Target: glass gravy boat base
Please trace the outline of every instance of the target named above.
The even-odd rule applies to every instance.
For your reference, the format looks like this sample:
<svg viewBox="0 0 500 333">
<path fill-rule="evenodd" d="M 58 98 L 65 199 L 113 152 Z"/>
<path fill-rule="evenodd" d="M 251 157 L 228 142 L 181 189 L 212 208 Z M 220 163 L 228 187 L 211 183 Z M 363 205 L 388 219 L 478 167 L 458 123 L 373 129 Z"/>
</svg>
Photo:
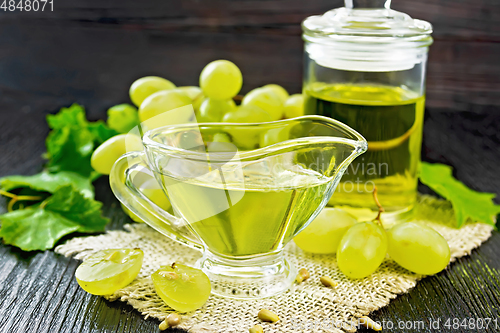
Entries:
<svg viewBox="0 0 500 333">
<path fill-rule="evenodd" d="M 267 255 L 248 259 L 230 259 L 221 257 L 206 251 L 201 259 L 196 263 L 196 267 L 202 269 L 209 278 L 212 285 L 212 294 L 219 296 L 240 299 L 256 299 L 270 297 L 286 291 L 292 286 L 297 274 L 297 270 L 285 258 L 282 252 Z"/>
</svg>

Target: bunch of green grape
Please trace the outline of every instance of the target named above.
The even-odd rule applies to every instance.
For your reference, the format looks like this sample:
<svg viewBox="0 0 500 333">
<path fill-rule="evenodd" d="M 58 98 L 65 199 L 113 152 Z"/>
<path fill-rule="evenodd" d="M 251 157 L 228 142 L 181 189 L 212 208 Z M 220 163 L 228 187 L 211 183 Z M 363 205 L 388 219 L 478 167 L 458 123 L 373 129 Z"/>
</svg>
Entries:
<svg viewBox="0 0 500 333">
<path fill-rule="evenodd" d="M 238 94 L 242 88 L 243 78 L 240 69 L 233 63 L 227 60 L 216 60 L 205 66 L 200 75 L 199 86 L 191 86 L 177 87 L 170 81 L 160 77 L 153 76 L 141 78 L 134 82 L 129 91 L 132 102 L 138 107 L 138 119 L 142 122 L 176 108 L 192 104 L 196 115 L 197 122 L 240 122 L 244 123 L 263 122 L 295 117 L 303 115 L 303 98 L 301 94 L 297 94 L 290 96 L 284 88 L 275 84 L 269 84 L 251 91 L 242 99 L 241 106 L 236 104 L 235 99 L 239 100 L 242 98 Z M 160 120 L 155 122 L 154 126 L 161 127 L 164 123 Z"/>
<path fill-rule="evenodd" d="M 367 277 L 378 269 L 387 255 L 399 265 L 412 272 L 424 275 L 433 275 L 443 270 L 448 264 L 450 260 L 450 251 L 447 241 L 438 233 L 434 229 L 416 222 L 408 222 L 398 224 L 388 230 L 384 230 L 380 215 L 373 221 L 357 222 L 356 218 L 341 209 L 326 207 L 315 220 L 294 238 L 296 245 L 306 252 L 327 254 L 328 253 L 336 253 L 338 267 L 347 277 L 355 279 Z"/>
<path fill-rule="evenodd" d="M 170 81 L 161 77 L 153 76 L 144 77 L 133 82 L 129 90 L 130 99 L 135 106 L 127 104 L 116 105 L 108 110 L 108 126 L 121 134 L 106 141 L 95 151 L 92 157 L 92 167 L 101 174 L 109 174 L 112 166 L 117 159 L 128 150 L 141 150 L 140 138 L 135 134 L 129 133 L 133 128 L 155 117 L 184 106 L 192 105 L 198 122 L 258 123 L 300 116 L 304 114 L 304 100 L 301 94 L 290 95 L 284 88 L 276 84 L 270 84 L 251 90 L 245 97 L 238 95 L 242 87 L 243 79 L 240 69 L 233 63 L 227 60 L 217 60 L 210 63 L 203 68 L 199 78 L 199 86 L 184 86 L 178 87 Z M 164 126 L 166 118 L 158 117 L 149 125 L 148 129 Z M 169 113 L 168 124 L 187 122 L 185 118 L 171 119 L 176 116 Z M 236 100 L 241 101 L 241 105 L 237 105 Z"/>
<path fill-rule="evenodd" d="M 99 251 L 89 257 L 76 269 L 75 276 L 78 283 L 86 292 L 95 295 L 110 295 L 130 284 L 138 275 L 142 266 L 144 254 L 142 249 L 111 249 Z M 203 306 L 206 302 L 211 292 L 211 284 L 205 273 L 201 270 L 180 264 L 175 264 L 162 267 L 151 275 L 157 295 L 168 305 L 175 310 L 181 312 L 187 312 L 195 310 Z"/>
<path fill-rule="evenodd" d="M 139 135 L 140 131 L 133 128 L 147 124 L 144 128 L 149 129 L 189 121 L 189 113 L 167 113 L 172 110 L 191 105 L 197 122 L 257 123 L 301 116 L 304 112 L 304 100 L 301 94 L 290 95 L 284 88 L 276 84 L 270 84 L 252 90 L 245 96 L 239 96 L 243 81 L 242 73 L 235 64 L 227 60 L 216 60 L 205 66 L 201 72 L 199 79 L 199 86 L 177 86 L 167 79 L 156 76 L 142 77 L 132 83 L 129 90 L 130 99 L 134 105 L 122 104 L 111 107 L 108 111 L 107 125 L 119 134 L 102 143 L 94 152 L 91 159 L 91 165 L 98 173 L 108 175 L 117 159 L 128 151 L 141 151 L 143 147 Z M 250 132 L 236 132 L 232 133 L 217 133 L 207 148 L 208 151 L 230 151 L 239 148 L 252 149 L 258 146 L 266 146 L 286 139 L 286 133 L 269 133 L 261 137 Z M 167 209 L 171 206 L 163 192 L 157 188 L 151 189 L 143 184 L 135 184 L 143 194 L 163 209 Z M 123 206 L 124 211 L 135 221 L 141 222 L 140 218 Z M 241 101 L 238 106 L 236 101 Z"/>
</svg>

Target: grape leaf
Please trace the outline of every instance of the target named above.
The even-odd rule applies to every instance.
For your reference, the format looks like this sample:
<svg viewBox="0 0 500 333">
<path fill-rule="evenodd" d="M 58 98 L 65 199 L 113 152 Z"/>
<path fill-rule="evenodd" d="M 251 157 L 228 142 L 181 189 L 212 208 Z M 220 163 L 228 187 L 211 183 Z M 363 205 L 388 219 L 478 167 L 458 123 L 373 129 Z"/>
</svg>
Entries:
<svg viewBox="0 0 500 333">
<path fill-rule="evenodd" d="M 101 216 L 102 203 L 93 200 L 94 190 L 91 183 L 100 175 L 93 170 L 90 163 L 91 156 L 96 146 L 102 143 L 111 137 L 118 134 L 116 130 L 109 128 L 103 121 L 91 122 L 87 121 L 84 108 L 77 104 L 73 104 L 68 108 L 62 108 L 58 114 L 47 116 L 47 121 L 51 131 L 46 140 L 47 171 L 31 176 L 9 176 L 0 178 L 0 189 L 8 192 L 14 189 L 21 189 L 20 193 L 39 196 L 41 200 L 46 199 L 41 203 L 35 203 L 28 207 L 0 215 L 0 237 L 7 243 L 28 251 L 50 249 L 62 237 L 73 232 L 102 232 L 109 220 Z M 23 207 L 21 204 L 14 203 L 13 208 Z M 51 197 L 46 198 L 49 193 L 53 193 Z"/>
<path fill-rule="evenodd" d="M 94 142 L 97 146 L 101 144 L 110 138 L 119 134 L 116 130 L 110 128 L 102 121 L 95 121 L 97 122 L 92 122 L 88 124 L 88 128 L 91 133 L 93 134 L 94 138 Z"/>
<path fill-rule="evenodd" d="M 61 108 L 57 114 L 47 116 L 47 121 L 49 128 L 54 129 L 61 129 L 70 126 L 85 127 L 88 122 L 85 115 L 85 111 L 83 107 L 75 103 L 68 108 Z"/>
<path fill-rule="evenodd" d="M 60 186 L 67 185 L 74 185 L 85 197 L 92 198 L 94 197 L 94 190 L 90 180 L 74 172 L 62 171 L 57 173 L 52 173 L 44 172 L 30 176 L 24 176 L 16 175 L 0 178 L 0 188 L 6 191 L 10 191 L 14 189 L 27 187 L 33 190 L 54 193 Z"/>
<path fill-rule="evenodd" d="M 88 178 L 92 169 L 90 165 L 90 158 L 94 148 L 94 136 L 88 128 L 88 124 L 85 117 L 84 108 L 74 103 L 70 108 L 62 108 L 58 114 L 47 116 L 47 122 L 52 130 L 49 134 L 46 140 L 46 146 L 47 150 L 46 157 L 49 160 L 47 166 L 50 172 L 57 172 L 65 170 L 77 172 Z"/>
<path fill-rule="evenodd" d="M 102 121 L 90 122 L 86 121 L 85 111 L 83 107 L 77 104 L 73 104 L 68 108 L 62 108 L 58 114 L 47 116 L 47 121 L 49 126 L 52 130 L 49 134 L 46 140 L 46 144 L 47 152 L 45 156 L 48 160 L 47 167 L 50 172 L 71 171 L 76 172 L 86 177 L 92 176 L 93 170 L 90 163 L 90 159 L 93 152 L 96 147 L 114 135 L 118 134 L 115 130 L 111 129 Z"/>
<path fill-rule="evenodd" d="M 468 219 L 493 225 L 496 223 L 496 217 L 500 212 L 500 205 L 494 204 L 493 200 L 496 195 L 491 193 L 483 193 L 475 191 L 469 188 L 461 182 L 453 177 L 451 167 L 443 164 L 433 164 L 422 162 L 420 168 L 420 181 L 438 194 L 451 202 L 454 210 L 457 223 L 457 227 L 461 227 Z"/>
<path fill-rule="evenodd" d="M 52 248 L 61 237 L 74 232 L 83 232 L 87 233 L 104 231 L 104 227 L 110 220 L 101 216 L 101 210 L 102 204 L 92 199 L 84 197 L 80 192 L 71 185 L 66 185 L 58 188 L 51 197 L 50 197 L 41 204 L 0 215 L 1 226 L 0 231 L 0 236 L 6 244 L 10 244 L 20 248 L 25 251 L 40 250 L 44 250 Z"/>
<path fill-rule="evenodd" d="M 66 218 L 79 224 L 79 232 L 99 232 L 104 231 L 104 227 L 109 221 L 109 220 L 101 216 L 101 211 L 102 203 L 97 201 L 86 198 L 79 192 L 70 185 L 60 187 L 51 197 L 46 200 L 44 209 L 53 211 L 58 213 Z"/>
<path fill-rule="evenodd" d="M 51 249 L 60 238 L 79 229 L 79 225 L 63 217 L 59 214 L 48 210 L 41 209 L 38 207 L 30 207 L 0 215 L 0 220 L 2 223 L 0 230 L 0 236 L 6 244 L 10 244 L 20 248 L 25 251 L 42 250 Z"/>
</svg>

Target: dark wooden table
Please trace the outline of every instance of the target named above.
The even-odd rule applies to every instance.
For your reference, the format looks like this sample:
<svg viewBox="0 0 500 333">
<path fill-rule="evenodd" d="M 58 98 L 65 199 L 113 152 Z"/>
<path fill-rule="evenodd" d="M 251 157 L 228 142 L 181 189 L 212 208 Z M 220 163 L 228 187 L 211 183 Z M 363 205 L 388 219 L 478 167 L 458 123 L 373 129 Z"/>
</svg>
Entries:
<svg viewBox="0 0 500 333">
<path fill-rule="evenodd" d="M 207 62 L 220 58 L 234 60 L 244 73 L 244 92 L 262 84 L 275 82 L 283 85 L 292 92 L 300 92 L 302 47 L 299 24 L 302 19 L 341 5 L 339 0 L 283 1 L 148 1 L 115 0 L 109 1 L 85 0 L 55 1 L 54 12 L 0 12 L 0 175 L 36 173 L 42 168 L 45 137 L 48 132 L 44 117 L 74 102 L 86 105 L 90 120 L 103 119 L 108 106 L 128 101 L 127 90 L 132 80 L 145 75 L 161 75 L 180 85 L 196 84 L 199 73 Z M 500 194 L 500 61 L 500 3 L 496 0 L 424 0 L 417 2 L 409 0 L 394 0 L 393 7 L 432 22 L 435 27 L 435 41 L 430 54 L 428 82 L 428 98 L 422 159 L 454 166 L 458 178 L 474 189 Z M 26 253 L 9 246 L 0 245 L 0 332 L 158 332 L 157 320 L 143 320 L 139 313 L 121 302 L 110 303 L 99 297 L 89 295 L 79 288 L 73 276 L 78 262 L 58 255 L 51 251 Z M 372 316 L 375 320 L 399 322 L 476 318 L 500 318 L 500 234 L 495 231 L 493 237 L 468 257 L 460 259 L 443 273 L 422 280 L 413 291 L 398 298 Z M 109 189 L 106 177 L 96 182 L 97 199 L 104 202 L 105 214 L 112 219 L 108 229 L 116 229 L 128 222 Z M 455 329 L 419 330 L 419 332 L 476 332 L 462 327 Z M 388 332 L 415 332 L 415 330 L 394 328 Z M 490 326 L 489 332 L 500 332 Z"/>
</svg>

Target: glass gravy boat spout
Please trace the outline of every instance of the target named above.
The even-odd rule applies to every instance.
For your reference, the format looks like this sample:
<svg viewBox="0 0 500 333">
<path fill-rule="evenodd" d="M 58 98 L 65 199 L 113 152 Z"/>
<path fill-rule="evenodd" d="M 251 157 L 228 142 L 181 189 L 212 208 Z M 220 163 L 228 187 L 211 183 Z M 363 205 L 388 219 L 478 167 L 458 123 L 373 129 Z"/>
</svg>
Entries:
<svg viewBox="0 0 500 333">
<path fill-rule="evenodd" d="M 284 259 L 283 250 L 286 244 L 313 220 L 329 200 L 349 164 L 367 149 L 367 142 L 361 135 L 346 125 L 330 118 L 319 116 L 305 116 L 292 119 L 254 124 L 208 123 L 167 126 L 151 130 L 143 136 L 144 151 L 125 154 L 115 164 L 110 176 L 111 188 L 123 205 L 162 234 L 202 251 L 204 256 L 197 263 L 211 279 L 213 293 L 227 297 L 244 298 L 266 297 L 285 291 L 291 286 L 296 274 L 294 268 Z M 170 209 L 158 205 L 140 190 L 138 185 L 145 176 L 156 178 L 155 186 L 162 189 L 172 205 Z"/>
</svg>

